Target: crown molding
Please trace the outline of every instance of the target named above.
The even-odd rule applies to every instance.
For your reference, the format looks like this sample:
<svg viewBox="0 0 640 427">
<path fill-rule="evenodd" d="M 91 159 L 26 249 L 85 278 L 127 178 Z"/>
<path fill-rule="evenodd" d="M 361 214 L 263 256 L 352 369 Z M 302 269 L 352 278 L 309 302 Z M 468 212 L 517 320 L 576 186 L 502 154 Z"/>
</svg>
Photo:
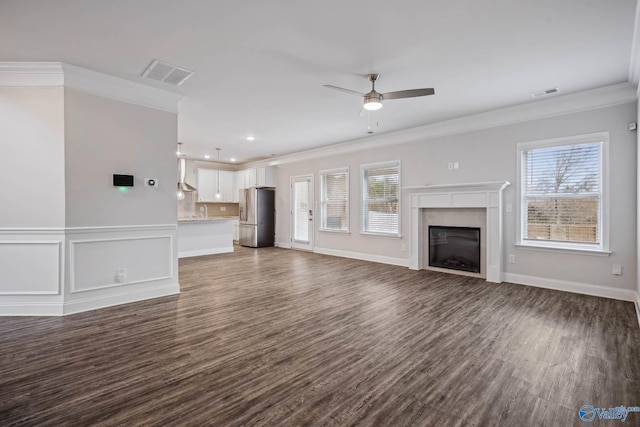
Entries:
<svg viewBox="0 0 640 427">
<path fill-rule="evenodd" d="M 0 87 L 62 87 L 64 83 L 64 74 L 62 68 L 62 64 L 58 62 L 0 62 Z"/>
<path fill-rule="evenodd" d="M 178 102 L 182 99 L 182 95 L 142 84 L 68 64 L 62 62 L 62 67 L 64 71 L 64 86 L 70 88 L 95 95 L 142 106 L 157 109 L 174 113 L 178 113 Z"/>
<path fill-rule="evenodd" d="M 64 63 L 56 62 L 0 62 L 0 87 L 64 87 L 115 100 L 174 113 L 178 112 L 178 102 L 182 99 L 182 95 L 135 82 Z"/>
<path fill-rule="evenodd" d="M 628 103 L 637 101 L 636 87 L 630 83 L 627 82 L 550 98 L 467 116 L 398 131 L 370 136 L 336 144 L 276 157 L 266 160 L 243 164 L 243 167 L 273 166 L 340 154 L 406 143 L 417 142 L 457 134 L 505 126 L 522 122 L 553 117 Z"/>
</svg>

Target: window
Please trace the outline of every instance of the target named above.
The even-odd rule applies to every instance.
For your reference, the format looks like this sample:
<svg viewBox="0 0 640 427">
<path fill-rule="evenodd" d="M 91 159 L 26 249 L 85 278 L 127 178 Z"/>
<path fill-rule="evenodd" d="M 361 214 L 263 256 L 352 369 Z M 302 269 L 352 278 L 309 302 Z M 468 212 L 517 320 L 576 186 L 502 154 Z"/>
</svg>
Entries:
<svg viewBox="0 0 640 427">
<path fill-rule="evenodd" d="M 324 231 L 349 232 L 349 172 L 347 168 L 326 171 L 320 171 L 321 210 L 320 213 L 321 219 L 320 230 Z"/>
<path fill-rule="evenodd" d="M 399 200 L 400 192 L 400 162 L 396 161 L 382 164 L 362 165 L 363 205 L 362 232 L 367 233 L 396 236 L 400 236 L 400 204 Z"/>
<path fill-rule="evenodd" d="M 520 241 L 522 245 L 569 249 L 599 250 L 605 252 L 608 248 L 604 217 L 606 202 L 604 191 L 603 166 L 607 148 L 608 134 L 598 134 L 519 144 L 518 148 L 520 164 Z"/>
</svg>

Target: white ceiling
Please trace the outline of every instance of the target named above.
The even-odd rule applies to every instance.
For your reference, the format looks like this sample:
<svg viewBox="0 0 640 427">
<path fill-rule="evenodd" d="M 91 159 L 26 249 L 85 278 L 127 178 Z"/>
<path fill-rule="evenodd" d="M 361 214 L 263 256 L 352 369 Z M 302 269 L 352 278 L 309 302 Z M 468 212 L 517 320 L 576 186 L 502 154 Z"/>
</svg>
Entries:
<svg viewBox="0 0 640 427">
<path fill-rule="evenodd" d="M 381 92 L 434 86 L 435 96 L 385 101 L 382 111 L 371 113 L 371 125 L 378 134 L 533 101 L 530 93 L 558 86 L 562 94 L 628 81 L 636 0 L 424 0 L 402 1 L 362 0 L 274 0 L 213 1 L 207 0 L 1 0 L 0 5 L 0 61 L 60 61 L 182 93 L 179 117 L 179 138 L 189 156 L 213 155 L 220 146 L 223 160 L 234 157 L 243 162 L 273 154 L 280 155 L 367 136 L 367 115 L 360 117 L 361 99 L 322 87 L 325 83 L 364 92 L 370 90 L 365 75 L 372 72 L 381 74 L 376 88 Z M 194 76 L 177 89 L 139 77 L 154 58 L 195 71 Z M 257 136 L 254 142 L 244 140 L 250 134 Z"/>
</svg>

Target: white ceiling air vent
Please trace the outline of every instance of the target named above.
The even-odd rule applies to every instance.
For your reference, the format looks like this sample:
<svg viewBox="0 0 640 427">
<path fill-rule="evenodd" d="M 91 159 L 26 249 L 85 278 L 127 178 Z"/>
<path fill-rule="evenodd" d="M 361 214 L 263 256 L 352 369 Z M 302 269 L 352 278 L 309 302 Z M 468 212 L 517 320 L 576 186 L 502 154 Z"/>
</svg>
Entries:
<svg viewBox="0 0 640 427">
<path fill-rule="evenodd" d="M 165 83 L 174 86 L 178 86 L 188 79 L 194 72 L 155 59 L 143 73 L 142 76 L 147 78 Z"/>
<path fill-rule="evenodd" d="M 531 95 L 533 98 L 537 98 L 546 96 L 554 94 L 558 92 L 560 90 L 557 88 L 552 88 L 550 89 L 544 90 L 531 93 Z"/>
</svg>

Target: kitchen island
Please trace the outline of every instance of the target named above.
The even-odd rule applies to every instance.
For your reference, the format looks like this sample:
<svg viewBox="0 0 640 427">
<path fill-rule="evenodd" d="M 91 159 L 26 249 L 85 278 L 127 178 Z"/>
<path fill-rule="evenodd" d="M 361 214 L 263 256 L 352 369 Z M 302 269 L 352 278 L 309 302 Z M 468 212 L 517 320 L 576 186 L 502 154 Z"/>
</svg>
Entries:
<svg viewBox="0 0 640 427">
<path fill-rule="evenodd" d="M 178 258 L 215 254 L 233 252 L 233 223 L 238 217 L 220 217 L 198 218 L 193 217 L 191 218 L 179 218 L 177 235 L 178 245 Z"/>
</svg>

